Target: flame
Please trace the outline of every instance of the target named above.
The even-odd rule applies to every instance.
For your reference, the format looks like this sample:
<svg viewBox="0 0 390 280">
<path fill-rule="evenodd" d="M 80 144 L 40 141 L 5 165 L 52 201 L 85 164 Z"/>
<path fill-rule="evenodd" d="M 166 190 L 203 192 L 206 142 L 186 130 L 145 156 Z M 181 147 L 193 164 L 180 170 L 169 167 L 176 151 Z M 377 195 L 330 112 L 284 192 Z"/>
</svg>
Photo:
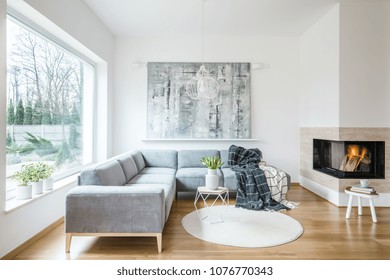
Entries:
<svg viewBox="0 0 390 280">
<path fill-rule="evenodd" d="M 357 145 L 348 145 L 347 149 L 347 153 L 341 164 L 340 169 L 341 170 L 343 171 L 354 172 L 359 168 L 360 163 L 369 164 L 371 162 L 370 158 L 366 157 L 368 153 L 368 149 L 366 147 Z"/>
<path fill-rule="evenodd" d="M 363 159 L 367 153 L 367 149 L 366 147 L 362 147 L 361 152 L 359 145 L 349 145 L 348 148 L 348 153 L 347 155 L 350 160 L 354 158 L 355 157 L 361 157 L 359 158 Z"/>
</svg>

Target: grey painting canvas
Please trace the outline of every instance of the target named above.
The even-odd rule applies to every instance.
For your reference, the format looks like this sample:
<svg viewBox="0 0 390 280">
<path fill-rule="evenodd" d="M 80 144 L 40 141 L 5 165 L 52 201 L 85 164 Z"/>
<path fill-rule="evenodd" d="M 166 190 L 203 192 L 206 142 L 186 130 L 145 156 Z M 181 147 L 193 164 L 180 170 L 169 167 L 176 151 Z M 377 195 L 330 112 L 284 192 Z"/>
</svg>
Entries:
<svg viewBox="0 0 390 280">
<path fill-rule="evenodd" d="M 148 63 L 148 89 L 147 138 L 188 139 L 229 139 L 250 138 L 250 63 L 204 63 L 211 76 L 219 82 L 219 95 L 213 99 L 192 99 L 186 91 L 186 85 L 196 74 L 202 63 L 156 63 Z"/>
</svg>

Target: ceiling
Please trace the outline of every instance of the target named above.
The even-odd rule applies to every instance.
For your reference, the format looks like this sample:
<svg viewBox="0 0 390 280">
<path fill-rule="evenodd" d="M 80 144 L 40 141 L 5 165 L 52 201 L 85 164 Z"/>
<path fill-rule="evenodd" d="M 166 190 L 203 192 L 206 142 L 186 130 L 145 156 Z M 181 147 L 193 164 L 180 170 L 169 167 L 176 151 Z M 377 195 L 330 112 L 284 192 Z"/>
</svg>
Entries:
<svg viewBox="0 0 390 280">
<path fill-rule="evenodd" d="M 340 0 L 205 0 L 205 34 L 212 34 L 235 36 L 295 36 L 300 35 L 331 9 Z M 177 35 L 193 35 L 200 34 L 202 30 L 202 0 L 84 0 L 86 3 L 114 34 L 119 37 L 137 37 Z"/>
</svg>

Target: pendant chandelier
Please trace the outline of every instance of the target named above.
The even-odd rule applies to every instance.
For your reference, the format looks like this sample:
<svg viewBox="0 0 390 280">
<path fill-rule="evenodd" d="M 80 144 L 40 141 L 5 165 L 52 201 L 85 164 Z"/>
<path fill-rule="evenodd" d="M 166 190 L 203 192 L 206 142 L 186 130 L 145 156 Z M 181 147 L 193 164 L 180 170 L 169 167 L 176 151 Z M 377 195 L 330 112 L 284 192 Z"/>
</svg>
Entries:
<svg viewBox="0 0 390 280">
<path fill-rule="evenodd" d="M 202 0 L 202 64 L 196 74 L 186 85 L 186 91 L 189 97 L 196 100 L 203 99 L 213 99 L 217 97 L 219 92 L 219 86 L 218 81 L 211 77 L 209 72 L 204 65 L 204 2 L 207 0 Z"/>
</svg>

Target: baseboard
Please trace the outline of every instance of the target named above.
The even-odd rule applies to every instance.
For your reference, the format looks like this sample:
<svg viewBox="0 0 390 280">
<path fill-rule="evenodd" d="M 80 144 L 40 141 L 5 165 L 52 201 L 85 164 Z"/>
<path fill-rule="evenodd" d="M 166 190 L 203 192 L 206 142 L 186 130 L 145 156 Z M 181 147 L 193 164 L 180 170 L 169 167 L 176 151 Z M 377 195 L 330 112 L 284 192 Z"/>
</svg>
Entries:
<svg viewBox="0 0 390 280">
<path fill-rule="evenodd" d="M 1 258 L 1 260 L 11 260 L 14 258 L 27 248 L 40 239 L 53 230 L 64 222 L 64 217 L 62 217 L 41 231 L 13 250 Z"/>
<path fill-rule="evenodd" d="M 300 176 L 300 182 L 301 186 L 310 191 L 323 198 L 336 206 L 343 207 L 348 205 L 348 201 L 349 195 L 343 192 L 338 192 L 302 176 Z M 379 197 L 376 199 L 374 199 L 374 204 L 379 207 L 390 207 L 390 193 L 379 193 Z M 369 206 L 367 199 L 362 199 L 362 206 Z M 357 200 L 354 200 L 353 205 L 357 205 Z"/>
<path fill-rule="evenodd" d="M 337 206 L 340 206 L 339 199 L 339 193 L 324 186 L 305 177 L 301 176 L 300 175 L 300 180 L 301 186 L 319 196 L 323 198 L 333 204 Z"/>
</svg>

